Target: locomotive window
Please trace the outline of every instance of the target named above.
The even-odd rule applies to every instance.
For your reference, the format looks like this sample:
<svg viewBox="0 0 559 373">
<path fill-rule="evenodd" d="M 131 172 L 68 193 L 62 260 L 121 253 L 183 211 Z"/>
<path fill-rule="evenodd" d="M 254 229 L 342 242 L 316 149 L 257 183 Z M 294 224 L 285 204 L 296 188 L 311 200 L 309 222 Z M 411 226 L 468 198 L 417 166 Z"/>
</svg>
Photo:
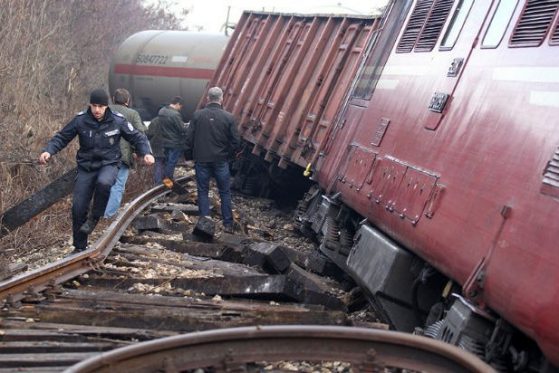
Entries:
<svg viewBox="0 0 559 373">
<path fill-rule="evenodd" d="M 510 22 L 513 13 L 518 3 L 518 0 L 500 0 L 492 19 L 483 39 L 482 46 L 484 48 L 495 48 L 499 45 Z"/>
<path fill-rule="evenodd" d="M 440 50 L 448 50 L 452 49 L 455 44 L 457 40 L 461 30 L 465 22 L 473 3 L 473 0 L 460 0 L 458 4 L 452 17 L 446 32 L 443 38 L 441 43 Z"/>
<path fill-rule="evenodd" d="M 370 100 L 373 92 L 379 80 L 387 60 L 390 55 L 392 46 L 393 46 L 404 23 L 407 15 L 412 5 L 413 0 L 400 1 L 393 2 L 390 9 L 385 10 L 385 15 L 386 19 L 383 19 L 382 31 L 374 42 L 368 48 L 368 56 L 362 69 L 359 74 L 359 78 L 350 97 L 361 100 Z"/>
</svg>

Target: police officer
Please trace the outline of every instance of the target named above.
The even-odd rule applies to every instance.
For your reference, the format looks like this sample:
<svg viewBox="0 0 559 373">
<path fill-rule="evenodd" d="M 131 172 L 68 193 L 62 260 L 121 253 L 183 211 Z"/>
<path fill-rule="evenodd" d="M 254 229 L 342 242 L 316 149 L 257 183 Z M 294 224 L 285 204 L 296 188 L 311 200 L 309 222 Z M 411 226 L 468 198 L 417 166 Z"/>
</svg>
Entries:
<svg viewBox="0 0 559 373">
<path fill-rule="evenodd" d="M 121 160 L 120 141 L 121 137 L 131 143 L 147 165 L 154 163 L 149 143 L 145 135 L 134 128 L 121 114 L 111 111 L 108 107 L 109 98 L 104 89 L 96 89 L 91 92 L 89 108 L 85 111 L 81 112 L 50 140 L 44 150 L 39 157 L 39 164 L 45 164 L 49 161 L 50 157 L 66 147 L 71 140 L 78 136 L 80 146 L 76 156 L 78 171 L 74 188 L 72 214 L 74 252 L 86 250 L 88 236 L 94 229 L 99 219 L 104 214 L 111 188 L 115 181 Z M 89 204 L 93 196 L 93 204 L 91 213 L 88 219 Z"/>
</svg>

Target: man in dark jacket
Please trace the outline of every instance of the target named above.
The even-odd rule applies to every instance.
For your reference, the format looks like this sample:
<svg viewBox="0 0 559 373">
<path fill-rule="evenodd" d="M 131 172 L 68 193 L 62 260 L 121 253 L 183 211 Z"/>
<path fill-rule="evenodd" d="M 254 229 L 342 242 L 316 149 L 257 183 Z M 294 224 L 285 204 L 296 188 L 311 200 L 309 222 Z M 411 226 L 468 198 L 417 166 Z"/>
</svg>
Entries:
<svg viewBox="0 0 559 373">
<path fill-rule="evenodd" d="M 229 233 L 233 231 L 233 223 L 230 184 L 230 173 L 228 161 L 240 146 L 240 140 L 235 121 L 233 115 L 222 108 L 223 92 L 219 87 L 213 87 L 208 90 L 208 103 L 205 108 L 195 112 L 187 130 L 186 143 L 186 153 L 192 152 L 192 156 L 195 163 L 199 212 L 200 216 L 209 216 L 210 208 L 208 195 L 210 178 L 214 177 L 218 187 L 221 203 L 221 208 L 224 230 Z"/>
<path fill-rule="evenodd" d="M 133 154 L 133 150 L 129 142 L 122 137 L 120 141 L 121 158 L 121 162 L 115 182 L 111 188 L 110 195 L 104 215 L 107 218 L 114 216 L 120 207 L 129 173 L 134 164 Z M 128 90 L 120 88 L 115 90 L 113 97 L 113 105 L 109 105 L 111 111 L 122 114 L 135 129 L 145 134 L 146 128 L 141 119 L 139 113 L 135 110 L 129 107 L 131 103 L 131 96 Z"/>
<path fill-rule="evenodd" d="M 172 101 L 171 104 L 160 109 L 157 117 L 152 120 L 147 132 L 148 137 L 154 149 L 156 162 L 155 164 L 154 179 L 155 184 L 160 184 L 164 178 L 174 179 L 174 170 L 179 159 L 184 150 L 184 143 L 186 127 L 182 119 L 181 110 L 183 106 L 183 99 L 179 96 L 175 96 Z"/>
<path fill-rule="evenodd" d="M 88 236 L 93 230 L 99 219 L 104 213 L 112 184 L 114 184 L 121 158 L 120 143 L 121 136 L 131 143 L 147 165 L 153 164 L 154 160 L 146 136 L 134 128 L 121 114 L 112 112 L 108 107 L 109 97 L 103 89 L 97 89 L 91 92 L 89 108 L 85 111 L 81 112 L 51 139 L 39 157 L 39 163 L 46 164 L 52 156 L 67 146 L 71 140 L 78 136 L 80 146 L 76 156 L 78 171 L 74 188 L 72 214 L 74 252 L 86 250 Z M 88 217 L 89 204 L 93 196 L 92 214 Z"/>
</svg>

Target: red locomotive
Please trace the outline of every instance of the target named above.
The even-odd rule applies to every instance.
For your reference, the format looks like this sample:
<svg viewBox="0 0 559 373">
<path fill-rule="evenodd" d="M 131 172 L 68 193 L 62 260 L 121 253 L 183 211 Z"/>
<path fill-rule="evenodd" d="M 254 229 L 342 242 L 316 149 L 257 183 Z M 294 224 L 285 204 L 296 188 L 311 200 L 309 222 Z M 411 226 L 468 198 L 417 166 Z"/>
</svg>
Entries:
<svg viewBox="0 0 559 373">
<path fill-rule="evenodd" d="M 349 273 L 364 288 L 379 314 L 396 329 L 411 330 L 423 323 L 423 333 L 453 343 L 477 353 L 502 370 L 544 370 L 559 363 L 559 133 L 557 129 L 559 114 L 559 1 L 523 1 L 419 0 L 392 2 L 382 19 L 328 18 L 245 13 L 229 43 L 212 82 L 226 89 L 225 107 L 237 115 L 244 138 L 255 145 L 252 150 L 286 169 L 292 163 L 309 169 L 316 184 L 300 205 L 299 218 L 301 228 L 315 231 L 322 240 L 321 251 Z M 534 339 L 547 361 L 538 365 L 537 354 L 524 339 Z"/>
<path fill-rule="evenodd" d="M 320 251 L 348 273 L 363 288 L 379 316 L 396 329 L 417 332 L 467 348 L 493 364 L 498 370 L 552 372 L 559 363 L 559 72 L 559 0 L 392 0 L 382 18 L 307 16 L 248 12 L 243 15 L 226 49 L 211 83 L 225 89 L 225 108 L 237 116 L 241 133 L 255 155 L 264 156 L 271 186 L 292 187 L 293 179 L 286 180 L 289 171 L 310 173 L 313 184 L 298 208 L 299 229 L 315 233 L 321 241 Z M 241 188 L 254 189 L 258 167 L 242 166 L 236 182 Z"/>
</svg>

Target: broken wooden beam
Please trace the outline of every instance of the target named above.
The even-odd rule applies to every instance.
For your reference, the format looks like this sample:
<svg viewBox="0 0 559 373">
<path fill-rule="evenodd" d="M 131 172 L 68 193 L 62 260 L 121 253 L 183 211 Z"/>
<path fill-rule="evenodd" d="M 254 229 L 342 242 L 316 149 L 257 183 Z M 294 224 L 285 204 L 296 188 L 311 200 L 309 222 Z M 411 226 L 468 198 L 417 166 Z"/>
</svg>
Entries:
<svg viewBox="0 0 559 373">
<path fill-rule="evenodd" d="M 45 210 L 62 198 L 69 194 L 72 190 L 77 172 L 77 168 L 75 168 L 56 179 L 45 187 L 6 211 L 0 214 L 0 238 L 22 225 L 38 214 Z"/>
<path fill-rule="evenodd" d="M 200 216 L 193 230 L 193 235 L 198 236 L 202 238 L 210 240 L 214 238 L 215 232 L 215 222 L 209 218 L 204 216 Z"/>
<path fill-rule="evenodd" d="M 282 245 L 276 243 L 266 242 L 257 242 L 246 247 L 243 263 L 252 266 L 257 265 L 271 273 L 283 273 L 290 267 L 291 262 Z"/>
<path fill-rule="evenodd" d="M 156 212 L 167 212 L 171 213 L 174 211 L 179 211 L 184 213 L 188 215 L 198 215 L 198 208 L 195 204 L 174 203 L 168 202 L 166 203 L 157 203 L 150 207 L 151 211 Z"/>
</svg>

